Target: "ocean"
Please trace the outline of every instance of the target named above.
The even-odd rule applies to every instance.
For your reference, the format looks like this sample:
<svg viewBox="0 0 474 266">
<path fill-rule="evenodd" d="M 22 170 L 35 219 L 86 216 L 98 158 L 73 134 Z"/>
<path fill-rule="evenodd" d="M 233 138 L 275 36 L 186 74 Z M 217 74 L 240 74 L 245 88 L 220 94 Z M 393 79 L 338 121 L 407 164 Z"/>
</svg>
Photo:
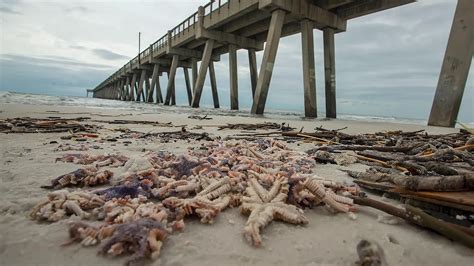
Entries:
<svg viewBox="0 0 474 266">
<path fill-rule="evenodd" d="M 215 109 L 211 106 L 203 106 L 199 108 L 192 108 L 188 106 L 165 106 L 161 104 L 133 102 L 127 102 L 123 101 L 73 96 L 57 96 L 36 94 L 0 91 L 0 104 L 22 104 L 39 105 L 62 106 L 113 109 L 125 111 L 134 111 L 144 113 L 165 113 L 169 112 L 180 113 L 189 113 L 203 115 L 213 115 L 249 117 L 253 116 L 248 109 L 237 110 L 231 110 L 227 107 L 223 106 L 219 109 Z M 376 122 L 384 122 L 409 124 L 426 125 L 427 120 L 395 117 L 389 117 L 365 115 L 342 114 L 338 113 L 338 118 L 348 120 Z M 273 110 L 267 109 L 263 117 L 284 119 L 287 118 L 292 120 L 299 119 L 305 119 L 302 112 L 279 110 Z M 318 114 L 319 119 L 324 119 L 324 113 Z M 474 122 L 466 123 L 469 126 L 474 126 Z"/>
</svg>

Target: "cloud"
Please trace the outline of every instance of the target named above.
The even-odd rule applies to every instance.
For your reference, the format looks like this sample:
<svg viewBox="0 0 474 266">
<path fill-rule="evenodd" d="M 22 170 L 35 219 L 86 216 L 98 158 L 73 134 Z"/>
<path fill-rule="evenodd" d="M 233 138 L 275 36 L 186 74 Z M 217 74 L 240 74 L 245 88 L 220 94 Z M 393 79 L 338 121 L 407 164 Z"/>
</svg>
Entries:
<svg viewBox="0 0 474 266">
<path fill-rule="evenodd" d="M 0 7 L 0 13 L 12 14 L 17 15 L 22 15 L 23 13 L 16 11 L 8 7 Z"/>
<path fill-rule="evenodd" d="M 111 69 L 88 67 L 87 64 L 74 64 L 82 66 L 73 68 L 66 67 L 58 62 L 52 65 L 50 60 L 38 60 L 37 58 L 17 57 L 13 60 L 7 59 L 0 56 L 0 90 L 9 91 L 25 92 L 45 94 L 80 96 L 84 96 L 86 89 L 92 89 L 112 72 Z M 38 61 L 43 64 L 38 65 Z M 66 66 L 71 66 L 67 62 Z"/>
<path fill-rule="evenodd" d="M 65 8 L 64 10 L 68 13 L 72 13 L 76 12 L 81 13 L 87 13 L 91 11 L 89 8 L 82 6 L 75 6 L 73 7 Z"/>
<path fill-rule="evenodd" d="M 108 65 L 89 63 L 83 62 L 68 58 L 64 57 L 52 56 L 41 56 L 43 57 L 35 56 L 27 56 L 12 54 L 1 54 L 0 57 L 2 64 L 9 61 L 13 61 L 18 62 L 21 64 L 25 64 L 39 66 L 50 66 L 68 68 L 82 68 L 105 69 L 112 69 L 112 67 Z"/>
<path fill-rule="evenodd" d="M 96 55 L 103 59 L 110 60 L 116 60 L 129 59 L 129 57 L 104 49 L 92 49 L 92 52 Z"/>
<path fill-rule="evenodd" d="M 82 50 L 86 50 L 89 49 L 85 47 L 80 45 L 70 45 L 69 47 L 73 49 Z"/>
</svg>

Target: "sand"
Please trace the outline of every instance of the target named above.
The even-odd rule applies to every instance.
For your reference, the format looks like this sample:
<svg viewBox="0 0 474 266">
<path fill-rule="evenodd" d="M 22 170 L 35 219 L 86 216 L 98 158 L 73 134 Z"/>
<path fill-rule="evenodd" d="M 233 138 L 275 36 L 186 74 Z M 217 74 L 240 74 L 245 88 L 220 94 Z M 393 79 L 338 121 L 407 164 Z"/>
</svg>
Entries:
<svg viewBox="0 0 474 266">
<path fill-rule="evenodd" d="M 164 244 L 161 257 L 150 265 L 350 265 L 357 260 L 356 245 L 362 238 L 378 242 L 385 251 L 389 265 L 472 265 L 474 252 L 441 236 L 395 219 L 395 224 L 380 223 L 382 212 L 360 206 L 356 221 L 343 214 L 332 214 L 322 207 L 311 210 L 304 210 L 310 222 L 305 226 L 297 226 L 275 221 L 263 230 L 263 248 L 253 248 L 242 238 L 242 230 L 247 218 L 239 213 L 238 209 L 229 209 L 220 214 L 213 225 L 203 225 L 197 220 L 187 220 L 184 231 L 172 234 Z M 97 247 L 83 248 L 79 245 L 64 247 L 59 246 L 68 239 L 65 220 L 53 224 L 36 222 L 28 219 L 29 210 L 48 193 L 39 186 L 46 184 L 51 178 L 79 168 L 71 163 L 55 163 L 54 159 L 65 152 L 53 151 L 59 144 L 49 144 L 50 141 L 69 142 L 58 139 L 66 133 L 48 134 L 1 134 L 0 143 L 0 265 L 122 265 L 124 258 L 111 259 L 97 255 Z M 161 122 L 171 122 L 175 125 L 188 125 L 188 130 L 195 125 L 219 125 L 227 123 L 290 122 L 291 126 L 309 131 L 319 126 L 330 129 L 349 127 L 343 132 L 352 133 L 368 133 L 387 130 L 412 130 L 425 129 L 431 133 L 448 133 L 458 131 L 451 129 L 389 123 L 375 123 L 338 120 L 325 121 L 319 120 L 301 120 L 289 121 L 259 117 L 215 116 L 211 114 L 212 120 L 194 120 L 186 118 L 191 113 L 175 113 L 172 106 L 169 112 L 158 114 L 146 114 L 124 110 L 99 109 L 34 105 L 5 104 L 0 107 L 0 118 L 29 116 L 34 117 L 60 116 L 64 118 L 83 116 L 104 120 L 113 119 L 153 120 Z M 129 156 L 142 154 L 144 150 L 168 150 L 178 154 L 185 152 L 188 146 L 198 146 L 198 142 L 179 141 L 175 143 L 165 143 L 137 140 L 128 145 L 108 143 L 97 144 L 103 149 L 89 151 L 93 153 L 118 152 Z M 340 170 L 341 166 L 317 165 L 314 170 L 316 174 L 330 179 L 351 182 L 350 178 Z M 113 134 L 109 128 L 124 127 L 145 132 L 156 132 L 179 129 L 141 125 L 114 125 L 104 124 L 104 129 L 100 130 L 101 135 Z M 212 135 L 224 136 L 239 132 L 229 130 L 217 131 L 217 127 L 205 127 L 195 132 L 207 132 Z M 304 150 L 311 148 L 311 144 L 291 145 L 292 148 Z M 349 167 L 355 169 L 365 169 L 364 165 L 354 164 Z M 381 199 L 394 204 L 400 203 L 385 198 Z M 116 174 L 121 170 L 112 168 Z M 53 110 L 60 113 L 46 113 Z"/>
</svg>

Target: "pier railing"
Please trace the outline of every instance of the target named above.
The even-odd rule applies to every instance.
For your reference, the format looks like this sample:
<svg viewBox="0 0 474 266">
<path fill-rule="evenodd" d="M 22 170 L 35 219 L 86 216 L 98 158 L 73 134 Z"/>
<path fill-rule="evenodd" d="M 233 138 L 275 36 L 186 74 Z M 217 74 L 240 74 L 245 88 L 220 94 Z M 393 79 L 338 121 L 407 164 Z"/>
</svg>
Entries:
<svg viewBox="0 0 474 266">
<path fill-rule="evenodd" d="M 165 51 L 168 45 L 168 33 L 160 38 L 139 54 L 128 62 L 117 71 L 108 78 L 98 85 L 95 90 L 101 89 L 103 85 L 108 84 L 116 75 L 125 74 L 129 70 L 133 69 L 135 65 L 139 65 L 143 59 L 147 58 L 151 55 L 159 54 Z M 198 19 L 198 12 L 195 12 L 169 31 L 171 35 L 171 40 L 175 40 L 183 36 L 183 35 L 191 32 L 191 30 L 195 30 Z M 204 17 L 209 16 L 210 19 L 212 19 L 212 14 L 216 11 L 220 13 L 220 10 L 224 5 L 228 4 L 232 1 L 241 1 L 239 0 L 212 0 L 205 5 L 204 6 Z"/>
</svg>

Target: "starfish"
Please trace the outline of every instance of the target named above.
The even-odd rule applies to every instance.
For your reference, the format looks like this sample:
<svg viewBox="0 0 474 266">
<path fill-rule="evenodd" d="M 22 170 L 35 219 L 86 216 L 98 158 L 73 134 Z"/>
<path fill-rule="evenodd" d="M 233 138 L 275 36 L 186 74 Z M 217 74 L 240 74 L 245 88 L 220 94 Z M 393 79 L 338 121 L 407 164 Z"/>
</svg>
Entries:
<svg viewBox="0 0 474 266">
<path fill-rule="evenodd" d="M 225 194 L 231 190 L 230 179 L 228 176 L 212 183 L 206 187 L 194 197 L 185 199 L 174 197 L 169 197 L 161 202 L 166 206 L 175 209 L 182 209 L 186 215 L 190 215 L 195 214 L 200 217 L 202 223 L 213 223 L 213 219 L 224 209 L 230 204 L 232 200 L 231 196 Z"/>
<path fill-rule="evenodd" d="M 340 195 L 335 194 L 332 190 L 325 188 L 321 180 L 316 179 L 312 178 L 307 178 L 303 185 L 314 197 L 314 199 L 320 202 L 323 202 L 334 210 L 340 212 L 350 213 L 354 210 L 353 205 L 353 199 Z"/>
<path fill-rule="evenodd" d="M 104 255 L 109 254 L 116 256 L 126 253 L 133 253 L 132 257 L 124 265 L 130 265 L 143 259 L 148 258 L 152 260 L 156 260 L 160 254 L 162 243 L 167 237 L 168 233 L 169 233 L 163 224 L 151 218 L 142 218 L 140 219 L 129 223 L 118 225 L 115 229 L 111 237 L 102 247 L 99 253 Z"/>
<path fill-rule="evenodd" d="M 308 222 L 307 218 L 303 215 L 303 211 L 296 206 L 287 204 L 286 200 L 288 196 L 289 186 L 286 178 L 277 179 L 269 190 L 264 189 L 255 178 L 249 179 L 249 185 L 246 190 L 246 194 L 249 195 L 242 198 L 241 213 L 246 214 L 250 214 L 244 230 L 244 235 L 247 240 L 255 246 L 261 246 L 262 241 L 260 233 L 260 230 L 275 219 L 294 224 L 307 224 Z"/>
<path fill-rule="evenodd" d="M 193 169 L 201 165 L 202 163 L 198 161 L 185 156 L 180 156 L 178 160 L 171 162 L 168 166 L 171 172 L 171 175 L 176 179 L 180 179 L 184 177 L 182 176 L 186 176 L 188 177 L 192 175 L 193 175 Z"/>
</svg>

